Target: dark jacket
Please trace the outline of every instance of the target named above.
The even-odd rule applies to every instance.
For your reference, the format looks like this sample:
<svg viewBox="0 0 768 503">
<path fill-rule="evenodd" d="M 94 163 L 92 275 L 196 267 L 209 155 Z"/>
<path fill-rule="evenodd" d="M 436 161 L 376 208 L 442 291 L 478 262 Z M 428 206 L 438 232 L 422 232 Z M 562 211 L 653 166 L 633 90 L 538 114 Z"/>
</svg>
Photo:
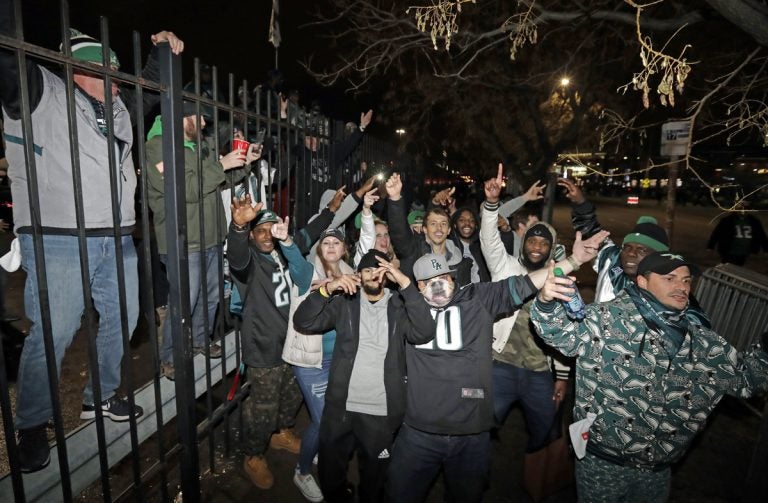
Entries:
<svg viewBox="0 0 768 503">
<path fill-rule="evenodd" d="M 387 219 L 391 241 L 396 254 L 401 262 L 400 270 L 413 278 L 413 266 L 416 260 L 426 254 L 433 252 L 431 247 L 423 235 L 417 235 L 412 232 L 407 222 L 407 210 L 404 199 L 402 198 L 396 201 L 388 200 L 387 207 Z M 460 287 L 471 283 L 471 274 L 472 260 L 463 257 L 461 249 L 447 238 L 446 244 L 449 248 L 449 253 L 445 255 L 448 265 L 456 269 L 456 279 Z"/>
<path fill-rule="evenodd" d="M 492 395 L 492 337 L 494 320 L 500 315 L 511 313 L 520 308 L 526 300 L 536 293 L 536 288 L 527 276 L 514 276 L 498 282 L 472 284 L 456 292 L 448 305 L 434 310 L 436 322 L 435 338 L 427 343 L 406 345 L 406 361 L 408 372 L 408 390 L 405 423 L 419 430 L 440 435 L 456 435 L 475 434 L 490 430 L 494 426 Z"/>
<path fill-rule="evenodd" d="M 249 232 L 239 232 L 230 226 L 227 252 L 231 274 L 243 302 L 241 337 L 244 364 L 253 367 L 273 367 L 281 365 L 283 345 L 287 335 L 292 283 L 297 283 L 300 290 L 308 289 L 314 267 L 301 256 L 306 254 L 322 232 L 330 225 L 334 213 L 326 209 L 307 227 L 295 233 L 293 246 L 288 247 L 276 246 L 278 265 L 273 256 L 261 252 L 249 242 Z M 307 285 L 299 284 L 306 278 Z"/>
<path fill-rule="evenodd" d="M 195 141 L 184 141 L 184 172 L 187 230 L 187 245 L 189 251 L 201 251 L 222 244 L 227 232 L 221 190 L 225 182 L 225 171 L 220 162 L 215 159 L 214 154 L 203 140 L 200 150 L 202 159 L 198 168 L 198 149 Z M 157 239 L 158 253 L 163 254 L 167 253 L 165 214 L 165 192 L 164 173 L 157 168 L 157 164 L 163 161 L 162 130 L 162 122 L 159 115 L 149 131 L 146 146 L 148 193 L 148 203 L 153 213 L 153 220 Z M 238 180 L 245 176 L 245 169 L 236 169 L 235 179 Z M 202 204 L 204 235 L 201 241 L 200 208 Z"/>
<path fill-rule="evenodd" d="M 711 235 L 707 245 L 708 250 L 716 248 L 721 257 L 745 257 L 752 253 L 759 253 L 761 248 L 768 253 L 768 240 L 760 220 L 751 215 L 747 215 L 736 213 L 731 213 L 720 220 Z"/>
<path fill-rule="evenodd" d="M 293 322 L 297 330 L 310 333 L 322 333 L 335 328 L 336 337 L 328 384 L 325 396 L 326 403 L 345 410 L 349 384 L 359 344 L 360 308 L 360 293 L 353 296 L 337 295 L 327 298 L 313 291 L 295 311 Z M 412 282 L 408 287 L 392 294 L 387 307 L 389 341 L 384 364 L 384 373 L 388 421 L 393 429 L 401 423 L 405 411 L 406 393 L 406 370 L 404 353 L 405 341 L 414 344 L 426 343 L 435 336 L 435 323 L 430 313 L 430 308 Z"/>
</svg>

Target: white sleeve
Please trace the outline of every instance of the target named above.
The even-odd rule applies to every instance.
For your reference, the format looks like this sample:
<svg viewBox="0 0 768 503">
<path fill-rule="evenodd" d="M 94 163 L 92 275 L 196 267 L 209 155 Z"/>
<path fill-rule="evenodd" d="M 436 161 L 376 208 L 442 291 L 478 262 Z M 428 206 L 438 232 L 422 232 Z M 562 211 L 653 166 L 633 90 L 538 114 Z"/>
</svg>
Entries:
<svg viewBox="0 0 768 503">
<path fill-rule="evenodd" d="M 334 229 L 342 225 L 358 208 L 359 204 L 354 197 L 352 193 L 346 196 L 337 212 L 336 212 L 329 228 Z"/>
<path fill-rule="evenodd" d="M 363 256 L 374 246 L 376 237 L 375 232 L 375 226 L 373 214 L 367 215 L 367 216 L 363 213 L 361 217 L 361 227 L 359 239 L 355 248 L 356 249 L 353 264 L 355 268 L 356 268 Z"/>
<path fill-rule="evenodd" d="M 508 254 L 499 234 L 498 227 L 498 209 L 491 209 L 484 203 L 481 209 L 481 221 L 479 237 L 480 237 L 481 249 L 491 275 L 492 281 L 498 281 L 513 275 L 526 273 L 519 264 L 518 260 L 512 256 Z"/>
<path fill-rule="evenodd" d="M 506 202 L 502 204 L 497 213 L 506 218 L 508 218 L 515 212 L 524 206 L 527 202 L 525 198 L 521 195 Z"/>
</svg>

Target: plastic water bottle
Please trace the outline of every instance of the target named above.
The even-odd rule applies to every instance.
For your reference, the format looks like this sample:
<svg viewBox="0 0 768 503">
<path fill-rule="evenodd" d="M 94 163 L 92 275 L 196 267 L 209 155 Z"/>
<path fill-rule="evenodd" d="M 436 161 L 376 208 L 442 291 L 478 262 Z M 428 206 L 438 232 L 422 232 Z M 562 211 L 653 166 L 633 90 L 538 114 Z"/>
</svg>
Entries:
<svg viewBox="0 0 768 503">
<path fill-rule="evenodd" d="M 586 306 L 574 282 L 570 286 L 575 290 L 568 302 L 563 302 L 567 315 L 571 320 L 580 320 L 584 319 L 586 314 L 585 310 Z M 561 277 L 566 277 L 561 268 L 555 268 L 554 271 L 555 275 Z"/>
</svg>

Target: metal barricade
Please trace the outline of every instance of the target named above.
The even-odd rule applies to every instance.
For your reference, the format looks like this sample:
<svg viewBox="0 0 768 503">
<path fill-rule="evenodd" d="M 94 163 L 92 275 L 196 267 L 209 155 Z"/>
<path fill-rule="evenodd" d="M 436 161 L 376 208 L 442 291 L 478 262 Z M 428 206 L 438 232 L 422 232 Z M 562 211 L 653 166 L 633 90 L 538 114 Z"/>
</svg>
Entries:
<svg viewBox="0 0 768 503">
<path fill-rule="evenodd" d="M 712 321 L 714 330 L 740 351 L 747 349 L 752 344 L 758 342 L 759 338 L 768 328 L 768 277 L 750 270 L 730 264 L 722 264 L 705 271 L 700 278 L 694 294 Z"/>
</svg>

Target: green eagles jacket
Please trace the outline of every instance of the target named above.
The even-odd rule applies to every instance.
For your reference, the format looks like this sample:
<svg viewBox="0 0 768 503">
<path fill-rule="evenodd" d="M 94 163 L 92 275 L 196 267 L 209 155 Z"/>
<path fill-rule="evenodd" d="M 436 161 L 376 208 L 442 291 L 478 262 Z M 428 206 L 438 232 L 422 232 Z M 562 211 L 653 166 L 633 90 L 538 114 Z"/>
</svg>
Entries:
<svg viewBox="0 0 768 503">
<path fill-rule="evenodd" d="M 696 434 L 703 430 L 708 417 L 725 393 L 744 398 L 759 390 L 768 388 L 768 353 L 757 344 L 747 354 L 739 352 L 714 332 L 700 325 L 691 326 L 679 350 L 671 358 L 661 345 L 661 337 L 647 328 L 638 310 L 625 290 L 612 301 L 587 306 L 587 317 L 581 323 L 568 320 L 561 302 L 542 303 L 537 298 L 531 311 L 531 318 L 543 341 L 569 356 L 576 356 L 576 394 L 573 421 L 584 419 L 589 411 L 596 413 L 597 417 L 590 430 L 587 450 L 594 455 L 624 466 L 655 470 L 666 468 L 684 454 Z"/>
<path fill-rule="evenodd" d="M 198 168 L 197 146 L 195 142 L 184 141 L 186 215 L 188 251 L 201 251 L 223 243 L 227 230 L 221 195 L 221 190 L 226 178 L 222 165 L 213 158 L 214 154 L 204 142 L 201 146 L 202 158 L 201 168 Z M 147 135 L 148 140 L 146 144 L 148 192 L 148 203 L 153 213 L 153 219 L 159 254 L 167 254 L 167 242 L 165 222 L 164 189 L 164 177 L 156 165 L 163 161 L 162 136 L 162 123 L 159 115 Z M 200 208 L 201 200 L 203 209 L 204 235 L 201 241 L 200 222 Z M 244 169 L 233 170 L 235 179 L 243 177 Z M 199 186 L 202 175 L 202 198 Z"/>
</svg>

